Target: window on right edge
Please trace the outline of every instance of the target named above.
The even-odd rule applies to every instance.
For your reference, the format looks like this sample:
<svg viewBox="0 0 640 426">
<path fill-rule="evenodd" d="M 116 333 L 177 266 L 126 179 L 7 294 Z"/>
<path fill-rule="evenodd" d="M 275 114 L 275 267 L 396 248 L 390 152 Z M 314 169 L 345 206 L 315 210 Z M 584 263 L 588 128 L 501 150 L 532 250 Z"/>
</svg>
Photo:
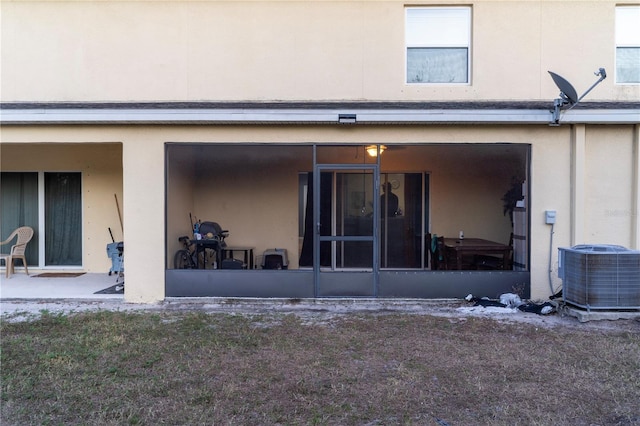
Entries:
<svg viewBox="0 0 640 426">
<path fill-rule="evenodd" d="M 406 82 L 412 84 L 428 83 L 461 84 L 469 84 L 470 78 L 471 11 L 471 7 L 408 7 L 406 11 L 405 29 L 406 57 Z"/>
<path fill-rule="evenodd" d="M 629 84 L 640 83 L 640 6 L 620 6 L 616 8 L 615 38 L 616 42 L 616 83 Z"/>
</svg>

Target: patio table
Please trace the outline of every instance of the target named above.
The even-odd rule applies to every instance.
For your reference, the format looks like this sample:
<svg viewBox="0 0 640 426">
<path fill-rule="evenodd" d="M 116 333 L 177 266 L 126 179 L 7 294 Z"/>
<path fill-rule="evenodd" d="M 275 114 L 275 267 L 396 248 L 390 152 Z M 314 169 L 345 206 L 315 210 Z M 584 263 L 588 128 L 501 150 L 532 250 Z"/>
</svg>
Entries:
<svg viewBox="0 0 640 426">
<path fill-rule="evenodd" d="M 221 258 L 224 259 L 229 258 L 233 258 L 233 253 L 237 251 L 243 253 L 244 263 L 248 269 L 254 269 L 254 256 L 253 252 L 255 247 L 241 246 L 227 246 L 221 249 Z"/>
<path fill-rule="evenodd" d="M 462 267 L 462 260 L 464 255 L 502 255 L 503 263 L 503 269 L 508 269 L 509 255 L 511 247 L 505 244 L 488 240 L 477 238 L 466 238 L 462 239 L 456 238 L 445 238 L 444 241 L 445 248 L 447 252 L 455 256 L 456 262 L 456 268 L 461 271 Z"/>
</svg>

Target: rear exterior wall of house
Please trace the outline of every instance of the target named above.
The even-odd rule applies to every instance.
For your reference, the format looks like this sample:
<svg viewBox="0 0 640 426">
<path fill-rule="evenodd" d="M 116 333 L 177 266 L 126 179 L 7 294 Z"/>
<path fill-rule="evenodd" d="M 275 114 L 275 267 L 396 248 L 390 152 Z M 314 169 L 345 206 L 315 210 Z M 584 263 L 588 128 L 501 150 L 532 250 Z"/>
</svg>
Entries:
<svg viewBox="0 0 640 426">
<path fill-rule="evenodd" d="M 165 122 L 140 124 L 86 122 L 51 124 L 47 111 L 62 102 L 78 105 L 62 115 L 91 110 L 98 103 L 128 104 L 141 115 L 148 111 L 145 103 L 162 104 L 171 109 L 174 102 L 246 102 L 250 103 L 363 102 L 441 102 L 445 109 L 449 103 L 497 102 L 505 109 L 512 102 L 548 102 L 550 110 L 559 92 L 546 71 L 552 70 L 570 79 L 581 95 L 595 80 L 592 72 L 603 66 L 610 76 L 589 94 L 588 101 L 621 104 L 640 101 L 640 86 L 616 81 L 616 8 L 637 3 L 605 1 L 550 1 L 452 0 L 444 6 L 469 8 L 468 72 L 466 83 L 418 84 L 407 82 L 406 1 L 215 1 L 176 1 L 70 2 L 2 2 L 0 33 L 2 57 L 1 102 L 32 104 L 43 110 L 41 123 L 2 124 L 0 130 L 1 172 L 73 170 L 82 174 L 83 269 L 89 272 L 107 272 L 110 262 L 105 253 L 109 227 L 127 244 L 127 301 L 145 303 L 164 299 L 164 273 L 179 245 L 176 239 L 190 227 L 186 213 L 193 210 L 233 231 L 235 242 L 262 241 L 256 248 L 262 252 L 278 234 L 278 246 L 288 248 L 295 268 L 299 246 L 297 174 L 311 169 L 307 158 L 289 162 L 287 168 L 221 175 L 214 170 L 190 170 L 191 157 L 167 164 L 166 145 L 225 144 L 310 146 L 316 144 L 463 146 L 470 144 L 511 144 L 530 147 L 528 163 L 531 297 L 548 297 L 550 263 L 553 285 L 557 288 L 557 248 L 584 243 L 608 243 L 639 249 L 640 126 L 636 124 L 569 124 L 559 125 L 510 123 L 337 125 L 224 123 L 214 124 Z M 440 234 L 456 235 L 461 225 L 448 213 L 463 201 L 446 197 L 465 165 L 446 171 L 435 158 L 422 157 L 391 170 L 432 173 L 432 220 Z M 234 185 L 256 185 L 268 178 L 277 183 L 273 204 L 294 206 L 284 215 L 263 214 L 270 227 L 247 220 L 242 212 L 251 211 L 254 201 L 238 197 Z M 497 196 L 493 205 L 483 201 L 478 211 L 496 211 L 488 235 L 507 238 L 509 225 Z M 550 251 L 551 227 L 543 222 L 546 209 L 558 212 Z M 471 219 L 465 231 L 481 235 L 483 224 Z M 443 2 L 423 1 L 410 7 L 442 7 Z M 119 200 L 124 224 L 121 232 L 114 197 Z M 565 16 L 580 16 L 567 26 Z M 186 112 L 177 108 L 175 118 Z"/>
</svg>

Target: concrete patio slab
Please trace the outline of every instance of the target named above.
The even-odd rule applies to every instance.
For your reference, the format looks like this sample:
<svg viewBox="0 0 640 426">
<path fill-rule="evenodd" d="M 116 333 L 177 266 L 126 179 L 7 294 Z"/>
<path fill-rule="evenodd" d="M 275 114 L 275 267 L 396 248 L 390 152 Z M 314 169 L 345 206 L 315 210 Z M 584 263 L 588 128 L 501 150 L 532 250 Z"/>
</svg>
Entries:
<svg viewBox="0 0 640 426">
<path fill-rule="evenodd" d="M 30 271 L 30 275 L 26 275 L 23 270 L 18 270 L 7 279 L 3 273 L 0 279 L 0 299 L 95 299 L 99 300 L 108 299 L 123 299 L 123 294 L 95 294 L 95 292 L 108 288 L 116 284 L 116 276 L 105 273 L 88 273 L 75 277 L 37 277 L 42 272 L 34 272 Z"/>
</svg>

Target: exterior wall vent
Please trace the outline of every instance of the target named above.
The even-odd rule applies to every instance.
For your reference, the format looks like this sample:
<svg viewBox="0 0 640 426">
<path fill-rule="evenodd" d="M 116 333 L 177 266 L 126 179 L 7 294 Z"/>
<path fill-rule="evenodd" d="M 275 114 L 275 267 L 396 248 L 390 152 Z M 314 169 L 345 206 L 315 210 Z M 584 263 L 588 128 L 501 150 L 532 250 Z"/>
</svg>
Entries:
<svg viewBox="0 0 640 426">
<path fill-rule="evenodd" d="M 564 302 L 586 309 L 607 309 L 611 310 L 630 309 L 640 309 L 640 251 L 636 251 L 615 245 L 577 245 L 570 248 L 559 248 L 559 261 L 558 276 L 563 282 L 562 290 Z"/>
</svg>

